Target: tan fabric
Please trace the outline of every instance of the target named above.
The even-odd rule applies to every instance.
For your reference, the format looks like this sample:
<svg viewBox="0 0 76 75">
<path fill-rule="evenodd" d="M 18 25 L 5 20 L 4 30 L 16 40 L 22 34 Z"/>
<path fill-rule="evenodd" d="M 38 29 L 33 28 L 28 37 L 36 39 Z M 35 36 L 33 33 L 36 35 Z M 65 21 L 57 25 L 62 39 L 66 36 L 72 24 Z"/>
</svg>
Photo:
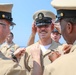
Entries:
<svg viewBox="0 0 76 75">
<path fill-rule="evenodd" d="M 0 11 L 10 12 L 9 13 L 12 11 L 13 4 L 1 4 L 0 2 Z"/>
<path fill-rule="evenodd" d="M 2 45 L 0 49 L 1 52 L 7 57 L 12 53 L 20 47 L 16 44 L 14 43 L 12 43 L 9 47 L 8 44 L 7 45 L 6 43 Z"/>
<path fill-rule="evenodd" d="M 76 10 L 76 0 L 52 0 L 51 5 L 58 10 L 61 9 L 72 10 Z M 69 2 L 69 3 L 68 4 L 68 2 Z"/>
<path fill-rule="evenodd" d="M 14 62 L 11 60 L 7 58 L 0 52 L 0 75 L 22 75 L 23 71 L 22 68 L 18 63 Z"/>
<path fill-rule="evenodd" d="M 76 45 L 72 45 L 74 46 L 72 47 L 70 53 L 63 55 L 54 61 L 54 62 L 47 66 L 46 67 L 44 71 L 44 75 L 76 75 Z"/>
<path fill-rule="evenodd" d="M 27 75 L 31 75 L 32 70 L 33 66 L 33 62 L 30 51 L 31 50 L 31 46 L 32 48 L 35 44 L 36 45 L 40 43 L 38 42 L 32 45 L 27 47 L 26 49 L 25 60 L 25 64 L 27 71 Z M 57 48 L 60 44 L 55 42 L 52 40 L 52 43 L 50 47 L 49 46 L 49 50 L 46 51 L 46 53 L 41 55 L 41 63 L 43 68 L 45 67 L 43 66 L 50 64 L 51 62 L 48 58 L 48 53 L 52 52 L 51 51 L 51 49 L 53 49 Z"/>
<path fill-rule="evenodd" d="M 4 44 L 2 45 L 0 50 L 7 58 L 11 53 L 14 52 L 16 49 L 19 48 L 19 46 L 13 43 L 11 45 L 9 48 L 7 44 Z M 19 62 L 19 66 L 18 67 L 20 67 L 20 69 L 18 71 L 21 71 L 21 73 L 17 74 L 18 73 L 17 70 L 14 70 L 13 67 L 11 68 L 12 69 L 12 73 L 13 75 L 26 75 L 26 69 L 25 69 L 25 64 L 24 64 L 25 56 L 22 56 Z M 8 65 L 5 65 L 8 66 L 10 64 L 11 66 L 10 61 L 8 61 L 9 63 L 7 63 Z M 15 68 L 18 69 L 16 65 Z M 6 63 L 3 63 L 6 64 Z M 7 62 L 5 61 L 5 62 Z M 11 73 L 10 74 L 11 75 Z M 18 65 L 18 64 L 17 64 Z M 5 68 L 5 67 L 4 67 Z M 7 75 L 7 74 L 6 75 Z"/>
<path fill-rule="evenodd" d="M 63 50 L 65 46 L 66 45 L 68 44 L 63 44 L 59 46 L 55 49 L 55 50 L 59 52 L 59 53 L 63 55 L 64 54 L 63 51 L 65 50 Z"/>
<path fill-rule="evenodd" d="M 22 56 L 19 62 L 19 65 L 22 67 L 21 70 L 22 71 L 21 74 L 18 75 L 26 75 L 26 70 L 25 66 L 26 68 L 25 63 L 25 56 L 26 55 Z"/>
<path fill-rule="evenodd" d="M 41 13 L 45 14 L 44 15 L 44 17 L 49 17 L 55 20 L 56 18 L 55 14 L 50 11 L 46 10 L 40 10 L 36 12 L 35 12 L 33 16 L 34 21 L 35 20 L 38 18 L 38 14 Z"/>
</svg>

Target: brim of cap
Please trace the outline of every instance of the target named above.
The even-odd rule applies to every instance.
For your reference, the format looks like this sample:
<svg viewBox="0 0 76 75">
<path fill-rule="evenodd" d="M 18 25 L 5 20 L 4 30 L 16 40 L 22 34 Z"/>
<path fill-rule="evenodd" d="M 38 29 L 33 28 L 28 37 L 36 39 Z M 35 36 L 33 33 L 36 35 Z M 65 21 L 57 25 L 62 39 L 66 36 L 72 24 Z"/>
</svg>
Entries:
<svg viewBox="0 0 76 75">
<path fill-rule="evenodd" d="M 57 31 L 51 31 L 53 32 L 60 33 Z"/>
<path fill-rule="evenodd" d="M 57 33 L 61 35 L 62 34 L 57 31 L 52 31 L 52 33 Z"/>
<path fill-rule="evenodd" d="M 11 24 L 12 25 L 16 25 L 13 21 Z"/>
<path fill-rule="evenodd" d="M 11 26 L 16 25 L 14 22 L 9 21 L 11 24 Z"/>
<path fill-rule="evenodd" d="M 40 24 L 36 24 L 36 26 L 40 26 L 52 24 L 50 23 L 38 23 Z"/>
</svg>

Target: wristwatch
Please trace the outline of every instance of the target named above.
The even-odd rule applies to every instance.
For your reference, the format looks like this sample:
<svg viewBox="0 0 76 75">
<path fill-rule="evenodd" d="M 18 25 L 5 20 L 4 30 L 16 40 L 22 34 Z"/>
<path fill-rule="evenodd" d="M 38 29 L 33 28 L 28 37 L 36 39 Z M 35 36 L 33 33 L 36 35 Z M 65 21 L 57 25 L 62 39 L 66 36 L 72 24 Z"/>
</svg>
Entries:
<svg viewBox="0 0 76 75">
<path fill-rule="evenodd" d="M 18 60 L 16 56 L 12 53 L 11 54 L 12 58 L 14 62 L 18 62 Z"/>
</svg>

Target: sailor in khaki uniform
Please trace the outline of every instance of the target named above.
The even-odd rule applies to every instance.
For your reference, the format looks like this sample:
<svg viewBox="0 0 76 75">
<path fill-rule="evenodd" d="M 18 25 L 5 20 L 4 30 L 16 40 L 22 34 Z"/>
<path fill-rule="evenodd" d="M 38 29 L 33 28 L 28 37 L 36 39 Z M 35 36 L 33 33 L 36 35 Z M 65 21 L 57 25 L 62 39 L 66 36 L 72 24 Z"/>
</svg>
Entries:
<svg viewBox="0 0 76 75">
<path fill-rule="evenodd" d="M 54 27 L 52 23 L 52 20 L 55 19 L 55 15 L 50 11 L 44 10 L 39 10 L 41 11 L 37 11 L 33 16 L 34 21 L 35 19 L 36 24 L 37 32 L 39 36 L 39 41 L 34 44 L 27 47 L 26 50 L 25 59 L 25 63 L 27 71 L 27 75 L 31 74 L 30 73 L 33 69 L 33 62 L 31 54 L 31 50 L 34 46 L 39 45 L 42 52 L 41 57 L 41 61 L 43 69 L 45 67 L 43 66 L 50 64 L 51 62 L 48 57 L 48 55 L 52 49 L 58 48 L 57 47 L 61 44 L 57 43 L 50 38 L 50 35 Z"/>
<path fill-rule="evenodd" d="M 58 58 L 54 61 L 53 62 L 52 64 L 46 66 L 44 72 L 44 74 L 42 75 L 76 75 L 76 69 L 75 71 L 76 67 L 75 63 L 76 65 L 76 59 L 75 61 L 76 55 L 76 44 L 73 44 L 72 49 L 71 47 L 70 53 L 63 55 Z"/>
<path fill-rule="evenodd" d="M 21 68 L 23 67 L 17 62 L 17 59 L 21 57 L 21 56 L 25 51 L 25 49 L 23 48 L 18 48 L 20 49 L 16 49 L 18 50 L 13 53 L 12 54 L 10 57 L 10 58 L 5 57 L 5 56 L 0 50 L 0 75 L 23 75 L 21 74 L 25 71 Z M 6 38 L 7 36 L 10 32 L 10 26 L 14 26 L 16 24 L 11 21 L 13 20 L 11 11 L 12 11 L 13 4 L 0 4 L 0 44 L 2 44 Z"/>
<path fill-rule="evenodd" d="M 47 66 L 46 67 L 45 72 L 44 70 L 44 75 L 76 75 L 76 59 L 75 61 L 76 55 L 76 42 L 75 44 L 76 40 L 75 42 L 76 38 L 76 0 L 53 0 L 51 3 L 53 7 L 55 7 L 57 10 L 57 17 L 59 22 L 60 20 L 61 27 L 61 31 L 64 38 L 68 44 L 73 44 L 72 48 L 71 48 L 69 53 L 61 56 L 57 59 L 51 64 Z"/>
</svg>

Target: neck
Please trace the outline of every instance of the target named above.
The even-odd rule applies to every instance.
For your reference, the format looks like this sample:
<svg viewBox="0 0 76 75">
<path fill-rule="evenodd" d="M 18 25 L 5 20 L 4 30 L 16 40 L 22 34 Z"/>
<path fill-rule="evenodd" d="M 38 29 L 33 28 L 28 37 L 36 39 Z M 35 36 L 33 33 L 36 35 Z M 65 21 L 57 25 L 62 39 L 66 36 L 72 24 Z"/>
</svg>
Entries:
<svg viewBox="0 0 76 75">
<path fill-rule="evenodd" d="M 71 41 L 73 42 L 67 42 L 67 44 L 72 44 L 76 41 Z"/>
<path fill-rule="evenodd" d="M 49 39 L 45 40 L 47 39 L 41 39 L 39 40 L 39 44 L 44 45 L 48 45 L 52 43 L 52 39 L 50 37 Z"/>
<path fill-rule="evenodd" d="M 67 44 L 73 44 L 76 40 L 75 38 L 73 38 L 69 40 L 68 39 Z"/>
<path fill-rule="evenodd" d="M 9 43 L 9 45 L 13 43 L 14 42 L 7 42 L 8 45 Z"/>
</svg>

